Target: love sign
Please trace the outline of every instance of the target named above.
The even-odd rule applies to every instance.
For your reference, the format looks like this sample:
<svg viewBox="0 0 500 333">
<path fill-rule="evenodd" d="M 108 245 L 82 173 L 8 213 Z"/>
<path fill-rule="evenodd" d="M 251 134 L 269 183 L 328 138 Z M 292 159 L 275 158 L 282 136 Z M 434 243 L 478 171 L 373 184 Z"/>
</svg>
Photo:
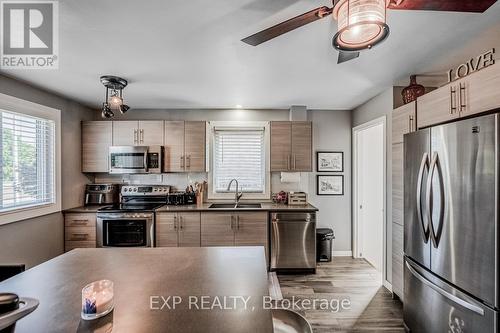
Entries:
<svg viewBox="0 0 500 333">
<path fill-rule="evenodd" d="M 451 82 L 467 76 L 474 72 L 484 68 L 495 64 L 494 54 L 496 53 L 494 48 L 476 57 L 471 59 L 467 62 L 460 65 L 455 69 L 450 69 L 447 73 L 448 78 L 448 82 Z"/>
</svg>

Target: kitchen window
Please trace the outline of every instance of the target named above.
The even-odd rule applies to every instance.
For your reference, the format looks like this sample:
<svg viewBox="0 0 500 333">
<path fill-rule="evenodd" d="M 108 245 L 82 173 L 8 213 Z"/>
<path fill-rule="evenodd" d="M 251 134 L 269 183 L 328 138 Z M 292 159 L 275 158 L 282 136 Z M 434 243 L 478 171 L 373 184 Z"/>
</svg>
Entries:
<svg viewBox="0 0 500 333">
<path fill-rule="evenodd" d="M 210 124 L 212 136 L 211 139 L 211 165 L 209 176 L 212 181 L 209 198 L 218 199 L 230 199 L 234 198 L 235 183 L 228 192 L 227 187 L 232 178 L 238 180 L 239 186 L 239 190 L 244 193 L 243 199 L 264 199 L 269 198 L 268 146 L 269 138 L 269 128 L 267 122 L 247 122 L 243 123 L 235 122 L 218 122 Z"/>
<path fill-rule="evenodd" d="M 59 154 L 59 135 L 60 111 L 0 94 L 0 212 L 1 224 L 52 213 L 60 210 L 59 186 L 60 186 L 58 158 Z"/>
</svg>

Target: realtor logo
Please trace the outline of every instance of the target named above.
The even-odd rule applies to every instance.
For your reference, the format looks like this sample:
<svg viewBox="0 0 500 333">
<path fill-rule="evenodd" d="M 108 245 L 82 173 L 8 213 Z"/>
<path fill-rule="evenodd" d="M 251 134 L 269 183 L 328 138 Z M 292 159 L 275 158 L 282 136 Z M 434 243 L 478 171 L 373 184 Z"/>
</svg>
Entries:
<svg viewBox="0 0 500 333">
<path fill-rule="evenodd" d="M 0 26 L 1 30 L 1 56 L 0 67 L 3 69 L 58 69 L 58 3 L 55 1 L 38 1 L 34 2 L 18 1 L 0 1 L 0 15 L 2 22 Z"/>
</svg>

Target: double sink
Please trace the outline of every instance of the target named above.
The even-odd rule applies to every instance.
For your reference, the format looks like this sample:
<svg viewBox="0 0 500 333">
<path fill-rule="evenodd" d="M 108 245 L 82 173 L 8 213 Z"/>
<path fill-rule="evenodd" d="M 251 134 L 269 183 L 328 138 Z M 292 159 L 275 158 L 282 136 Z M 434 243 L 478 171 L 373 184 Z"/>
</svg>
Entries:
<svg viewBox="0 0 500 333">
<path fill-rule="evenodd" d="M 262 208 L 261 204 L 259 203 L 240 203 L 236 204 L 232 203 L 213 203 L 215 204 L 211 204 L 208 208 L 213 209 L 235 209 Z"/>
</svg>

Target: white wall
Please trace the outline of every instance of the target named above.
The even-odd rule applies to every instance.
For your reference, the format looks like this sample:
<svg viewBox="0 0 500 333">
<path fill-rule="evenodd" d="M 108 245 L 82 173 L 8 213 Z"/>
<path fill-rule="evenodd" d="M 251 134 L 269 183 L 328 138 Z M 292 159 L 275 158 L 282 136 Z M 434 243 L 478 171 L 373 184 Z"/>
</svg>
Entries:
<svg viewBox="0 0 500 333">
<path fill-rule="evenodd" d="M 81 173 L 81 139 L 80 120 L 92 120 L 95 116 L 95 111 L 62 97 L 5 76 L 0 75 L 0 92 L 12 96 L 61 110 L 61 142 L 62 168 L 61 172 L 62 184 L 62 208 L 65 209 L 83 205 L 83 192 L 84 184 L 88 183 L 89 179 Z M 0 264 L 17 263 L 23 263 L 30 267 L 52 258 L 62 253 L 64 249 L 63 219 L 61 212 L 0 226 Z"/>
<path fill-rule="evenodd" d="M 307 119 L 313 123 L 313 161 L 317 150 L 344 151 L 344 176 L 345 192 L 344 196 L 316 196 L 316 172 L 308 173 L 301 173 L 300 183 L 280 183 L 280 173 L 272 173 L 271 178 L 272 192 L 301 190 L 308 192 L 310 202 L 319 209 L 318 218 L 318 227 L 329 227 L 335 230 L 336 238 L 334 242 L 334 251 L 339 251 L 346 254 L 352 252 L 351 212 L 351 111 L 318 110 L 307 110 Z M 228 110 L 207 109 L 191 110 L 179 110 L 159 109 L 157 110 L 131 110 L 124 115 L 117 115 L 114 119 L 130 120 L 135 119 L 186 120 L 199 120 L 212 121 L 219 120 L 234 121 L 249 120 L 256 121 L 289 120 L 290 110 L 244 110 L 240 109 Z M 161 176 L 154 175 L 143 177 L 134 176 L 126 177 L 126 181 L 163 183 L 173 185 L 182 191 L 189 182 L 205 178 L 207 174 L 166 174 Z M 110 179 L 108 175 L 100 175 L 95 181 Z M 96 119 L 101 119 L 100 114 L 96 113 Z M 121 176 L 113 179 L 121 181 Z M 314 171 L 316 166 L 314 160 Z"/>
</svg>

